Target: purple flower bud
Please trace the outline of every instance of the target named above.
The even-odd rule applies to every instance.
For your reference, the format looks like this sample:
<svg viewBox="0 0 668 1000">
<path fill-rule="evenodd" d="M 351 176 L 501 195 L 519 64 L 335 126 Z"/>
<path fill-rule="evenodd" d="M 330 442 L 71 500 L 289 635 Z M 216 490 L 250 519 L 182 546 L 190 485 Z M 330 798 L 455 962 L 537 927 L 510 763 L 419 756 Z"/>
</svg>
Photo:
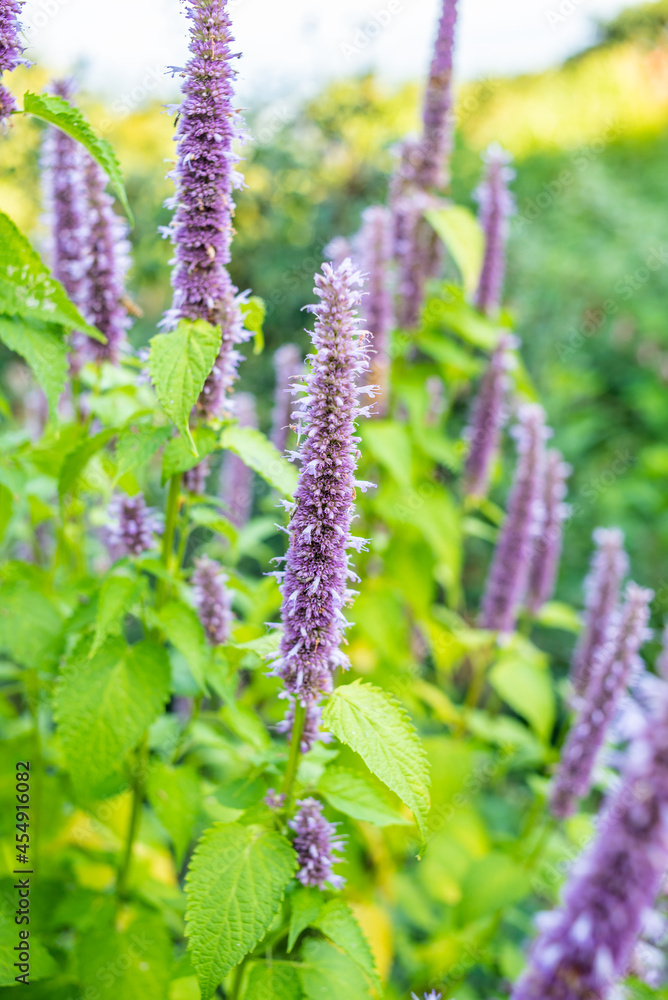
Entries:
<svg viewBox="0 0 668 1000">
<path fill-rule="evenodd" d="M 21 25 L 18 19 L 23 5 L 23 0 L 0 0 L 0 76 L 6 72 L 11 72 L 26 61 L 23 57 L 23 48 L 20 42 Z M 0 124 L 7 124 L 9 117 L 18 107 L 12 94 L 0 82 Z"/>
<path fill-rule="evenodd" d="M 89 254 L 88 209 L 84 179 L 86 155 L 82 146 L 57 128 L 48 128 L 45 133 L 42 150 L 42 179 L 44 195 L 45 221 L 48 228 L 48 241 L 46 252 L 53 274 L 61 283 L 74 303 L 82 310 L 86 300 L 87 275 L 90 264 Z M 53 93 L 70 101 L 74 89 L 71 81 L 59 81 L 53 84 Z"/>
<path fill-rule="evenodd" d="M 172 175 L 176 185 L 176 196 L 168 203 L 174 210 L 174 219 L 165 233 L 174 243 L 173 303 L 162 324 L 165 329 L 173 329 L 180 319 L 203 319 L 222 328 L 222 345 L 215 367 L 204 388 L 199 405 L 205 416 L 220 416 L 225 410 L 226 399 L 237 376 L 236 371 L 240 356 L 235 347 L 251 335 L 244 330 L 240 307 L 241 301 L 228 273 L 234 206 L 232 191 L 244 182 L 236 169 L 239 159 L 233 150 L 233 141 L 242 137 L 241 120 L 232 107 L 234 78 L 231 25 L 225 0 L 190 0 L 188 14 L 191 21 L 190 58 L 184 70 L 183 101 L 179 111 L 177 134 L 177 165 Z"/>
<path fill-rule="evenodd" d="M 519 410 L 519 424 L 512 430 L 517 441 L 518 459 L 507 515 L 498 539 L 483 598 L 481 627 L 506 633 L 513 631 L 519 610 L 524 599 L 528 582 L 534 541 L 542 520 L 545 453 L 544 442 L 551 432 L 544 425 L 544 410 L 536 404 L 526 404 Z"/>
<path fill-rule="evenodd" d="M 226 452 L 221 471 L 221 498 L 227 510 L 230 519 L 239 529 L 248 522 L 253 506 L 253 472 L 238 456 L 231 452 Z M 233 400 L 240 427 L 257 428 L 257 417 L 254 397 L 248 393 L 237 393 Z"/>
<path fill-rule="evenodd" d="M 293 845 L 298 857 L 299 867 L 297 878 L 303 885 L 324 889 L 327 882 L 333 889 L 340 889 L 345 883 L 344 877 L 332 873 L 333 865 L 343 860 L 336 852 L 345 850 L 345 842 L 336 832 L 337 824 L 328 822 L 323 815 L 323 805 L 315 798 L 307 798 L 297 803 L 300 808 L 295 817 L 288 825 L 296 834 Z"/>
<path fill-rule="evenodd" d="M 108 512 L 112 523 L 107 527 L 105 541 L 114 561 L 128 555 L 139 555 L 155 546 L 155 535 L 162 532 L 160 517 L 156 511 L 147 507 L 142 493 L 131 497 L 124 494 L 115 494 L 109 505 Z"/>
<path fill-rule="evenodd" d="M 331 692 L 335 667 L 348 667 L 348 659 L 340 649 L 347 623 L 342 610 L 353 597 L 347 582 L 354 578 L 347 549 L 354 545 L 359 549 L 361 542 L 349 534 L 354 512 L 355 486 L 366 487 L 354 479 L 358 455 L 355 427 L 358 417 L 368 415 L 369 407 L 359 407 L 359 396 L 374 389 L 358 386 L 359 377 L 368 371 L 368 346 L 366 335 L 358 331 L 361 277 L 348 259 L 337 271 L 326 263 L 315 279 L 319 305 L 309 307 L 316 317 L 313 341 L 315 352 L 309 359 L 312 368 L 306 379 L 306 396 L 300 400 L 295 414 L 300 438 L 298 452 L 292 455 L 302 463 L 288 530 L 289 540 L 285 572 L 276 574 L 281 582 L 283 635 L 273 671 L 284 679 L 287 692 L 306 704 L 317 699 L 320 692 Z"/>
<path fill-rule="evenodd" d="M 543 605 L 551 598 L 554 592 L 563 543 L 563 525 L 570 512 L 570 506 L 563 502 L 567 492 L 567 479 L 572 470 L 558 450 L 551 450 L 547 452 L 544 497 L 544 519 L 539 534 L 535 540 L 529 584 L 528 610 L 534 615 L 538 614 Z"/>
<path fill-rule="evenodd" d="M 90 157 L 86 156 L 84 179 L 88 204 L 86 269 L 85 288 L 81 308 L 84 317 L 105 335 L 108 343 L 102 344 L 82 334 L 74 334 L 73 341 L 79 364 L 89 360 L 118 362 L 131 320 L 122 301 L 125 294 L 125 279 L 130 263 L 130 246 L 127 236 L 127 225 L 114 211 L 112 197 L 106 192 L 107 178 L 100 166 Z"/>
<path fill-rule="evenodd" d="M 276 378 L 271 439 L 278 450 L 284 452 L 290 427 L 293 385 L 294 381 L 302 377 L 304 373 L 304 366 L 300 352 L 296 345 L 288 343 L 283 345 L 277 349 L 274 355 L 274 363 Z"/>
<path fill-rule="evenodd" d="M 583 631 L 575 649 L 571 666 L 571 676 L 576 694 L 582 694 L 586 689 L 597 650 L 602 644 L 608 631 L 611 617 L 619 602 L 622 581 L 628 570 L 628 558 L 624 550 L 624 534 L 618 529 L 597 528 L 593 536 L 597 548 L 592 561 L 590 572 L 585 581 L 586 607 Z"/>
<path fill-rule="evenodd" d="M 504 335 L 500 339 L 480 384 L 480 388 L 472 409 L 471 423 L 463 435 L 470 445 L 465 470 L 465 490 L 468 495 L 481 499 L 486 495 L 493 464 L 498 453 L 502 430 L 507 418 L 506 402 L 510 383 L 508 373 L 514 363 L 512 352 L 519 345 L 519 341 L 511 335 Z"/>
<path fill-rule="evenodd" d="M 633 672 L 638 663 L 638 651 L 651 634 L 647 627 L 649 616 L 649 605 L 654 593 L 629 582 L 626 588 L 626 601 L 619 620 L 612 622 L 605 642 L 598 647 L 590 681 L 580 702 L 578 716 L 571 730 L 563 751 L 551 798 L 552 811 L 558 818 L 573 814 L 578 800 L 589 792 L 596 758 Z"/>
<path fill-rule="evenodd" d="M 330 742 L 331 736 L 327 733 L 321 733 L 320 729 L 321 719 L 321 709 L 317 701 L 308 701 L 305 706 L 305 716 L 300 745 L 300 753 L 305 754 L 311 750 L 315 742 L 319 740 L 324 743 Z M 293 730 L 295 711 L 295 701 L 291 699 L 285 717 L 275 728 L 278 733 L 286 734 L 290 742 Z"/>
<path fill-rule="evenodd" d="M 357 238 L 361 271 L 367 276 L 367 294 L 363 302 L 363 313 L 366 326 L 371 336 L 371 365 L 372 381 L 381 387 L 381 404 L 383 412 L 387 412 L 387 396 L 390 364 L 389 347 L 389 336 L 394 324 L 392 294 L 390 286 L 390 265 L 392 257 L 392 217 L 389 209 L 379 206 L 373 206 L 363 211 L 362 226 Z"/>
<path fill-rule="evenodd" d="M 515 176 L 515 171 L 509 167 L 512 157 L 496 143 L 488 148 L 484 158 L 487 168 L 484 180 L 475 193 L 480 207 L 480 220 L 485 236 L 485 255 L 476 300 L 477 309 L 492 317 L 497 314 L 501 303 L 506 265 L 506 251 L 508 235 L 508 221 L 515 208 L 515 203 L 508 186 Z"/>
<path fill-rule="evenodd" d="M 206 484 L 210 471 L 210 462 L 208 458 L 205 458 L 195 466 L 184 473 L 183 480 L 183 486 L 186 491 L 195 495 L 200 496 L 204 495 L 206 491 Z"/>
<path fill-rule="evenodd" d="M 648 911 L 653 904 L 662 885 L 668 865 L 668 692 L 665 685 L 655 711 L 629 753 L 623 784 L 610 801 L 593 844 L 577 862 L 566 887 L 560 909 L 539 918 L 539 936 L 532 950 L 528 969 L 515 987 L 511 1000 L 578 1000 L 609 997 L 616 982 L 627 973 L 633 949 Z"/>
<path fill-rule="evenodd" d="M 265 804 L 273 811 L 279 811 L 284 808 L 286 796 L 282 793 L 277 793 L 275 789 L 270 788 L 267 792 L 264 798 Z"/>
<path fill-rule="evenodd" d="M 448 159 L 451 152 L 453 139 L 452 102 L 452 79 L 454 36 L 457 14 L 457 0 L 443 0 L 442 12 L 424 100 L 423 115 L 423 130 L 420 146 L 421 160 L 418 172 L 418 182 L 424 189 L 445 187 L 449 179 Z"/>
<path fill-rule="evenodd" d="M 194 590 L 194 599 L 201 623 L 206 633 L 209 644 L 213 646 L 224 645 L 229 639 L 233 617 L 231 607 L 232 600 L 227 586 L 228 578 L 221 566 L 206 556 L 195 559 L 195 570 L 191 579 Z"/>
</svg>

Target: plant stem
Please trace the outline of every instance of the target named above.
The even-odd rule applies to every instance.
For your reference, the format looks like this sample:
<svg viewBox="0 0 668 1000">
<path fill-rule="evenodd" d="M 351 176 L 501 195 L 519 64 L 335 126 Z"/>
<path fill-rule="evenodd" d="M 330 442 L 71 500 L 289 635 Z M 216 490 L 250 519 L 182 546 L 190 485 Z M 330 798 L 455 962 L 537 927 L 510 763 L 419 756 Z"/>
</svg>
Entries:
<svg viewBox="0 0 668 1000">
<path fill-rule="evenodd" d="M 245 968 L 246 961 L 245 957 L 239 965 L 235 973 L 231 991 L 230 994 L 230 1000 L 238 1000 L 239 996 Z"/>
<path fill-rule="evenodd" d="M 166 510 L 165 531 L 163 536 L 162 553 L 162 562 L 165 569 L 169 571 L 172 567 L 172 559 L 175 530 L 178 516 L 178 508 L 182 475 L 180 474 L 171 477 Z M 169 584 L 161 577 L 157 582 L 156 593 L 156 610 L 160 609 L 165 602 L 168 594 Z"/>
<path fill-rule="evenodd" d="M 293 726 L 283 790 L 285 797 L 285 803 L 284 808 L 285 812 L 290 812 L 294 791 L 294 786 L 296 778 L 301 751 L 300 749 L 306 714 L 305 707 L 296 699 Z"/>
<path fill-rule="evenodd" d="M 132 783 L 133 795 L 130 820 L 123 857 L 121 863 L 117 880 L 117 897 L 122 900 L 126 894 L 127 883 L 132 857 L 133 846 L 138 831 L 142 805 L 145 792 L 145 783 L 148 758 L 148 738 L 144 737 L 136 753 L 135 770 Z"/>
</svg>

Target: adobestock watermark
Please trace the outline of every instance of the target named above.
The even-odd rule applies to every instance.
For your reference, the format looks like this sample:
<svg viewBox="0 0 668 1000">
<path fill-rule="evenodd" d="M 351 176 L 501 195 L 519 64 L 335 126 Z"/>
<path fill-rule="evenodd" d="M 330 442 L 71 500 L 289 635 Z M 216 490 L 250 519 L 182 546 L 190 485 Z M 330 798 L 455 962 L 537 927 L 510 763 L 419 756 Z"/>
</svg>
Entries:
<svg viewBox="0 0 668 1000">
<path fill-rule="evenodd" d="M 545 17 L 552 30 L 566 22 L 587 0 L 561 0 L 558 4 L 545 11 Z"/>
<path fill-rule="evenodd" d="M 32 45 L 40 34 L 64 7 L 68 6 L 71 0 L 33 0 L 32 4 L 21 14 L 21 21 L 22 33 L 28 45 Z"/>
<path fill-rule="evenodd" d="M 346 62 L 351 62 L 365 51 L 383 32 L 392 22 L 398 14 L 402 13 L 405 9 L 403 0 L 387 0 L 384 6 L 376 10 L 366 19 L 361 24 L 350 39 L 340 43 L 340 50 Z"/>
<path fill-rule="evenodd" d="M 103 119 L 99 127 L 103 133 L 113 127 L 119 120 L 127 117 L 146 103 L 153 94 L 158 90 L 168 74 L 167 68 L 162 64 L 154 64 L 153 66 L 147 67 L 136 85 L 124 93 L 110 105 L 110 109 L 114 116 Z"/>
<path fill-rule="evenodd" d="M 611 120 L 606 123 L 602 132 L 593 140 L 578 147 L 569 157 L 570 167 L 565 167 L 553 180 L 544 183 L 538 194 L 531 198 L 525 199 L 518 207 L 518 211 L 512 220 L 513 228 L 521 232 L 529 225 L 533 223 L 567 191 L 575 185 L 579 175 L 590 167 L 614 140 L 621 135 L 622 129 L 618 122 Z"/>
</svg>

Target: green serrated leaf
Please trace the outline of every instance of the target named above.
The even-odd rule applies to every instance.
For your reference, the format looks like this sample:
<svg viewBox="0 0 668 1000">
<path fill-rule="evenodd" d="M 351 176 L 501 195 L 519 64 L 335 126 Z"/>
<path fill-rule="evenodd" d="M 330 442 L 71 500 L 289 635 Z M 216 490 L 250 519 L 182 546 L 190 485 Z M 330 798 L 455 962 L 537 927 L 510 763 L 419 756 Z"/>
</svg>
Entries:
<svg viewBox="0 0 668 1000">
<path fill-rule="evenodd" d="M 156 1000 L 167 1000 L 172 956 L 170 935 L 162 919 L 154 914 L 142 913 L 129 922 L 125 921 L 119 927 L 111 915 L 105 920 L 98 919 L 91 929 L 83 935 L 77 949 L 78 977 L 86 995 L 101 1000 L 137 1000 L 138 996 Z"/>
<path fill-rule="evenodd" d="M 169 695 L 170 677 L 169 661 L 163 648 L 148 639 L 130 647 L 121 639 L 111 637 L 91 659 L 88 640 L 79 644 L 63 669 L 55 697 L 55 715 L 66 761 L 74 783 L 83 790 L 93 788 L 115 771 L 125 756 L 139 741 L 146 730 L 162 711 Z"/>
<path fill-rule="evenodd" d="M 145 467 L 163 444 L 167 442 L 173 433 L 172 425 L 167 425 L 158 427 L 130 424 L 119 435 L 116 447 L 116 458 L 117 466 L 116 477 L 117 481 L 133 469 Z"/>
<path fill-rule="evenodd" d="M 0 588 L 0 649 L 18 663 L 29 668 L 51 666 L 60 654 L 63 644 L 63 620 L 59 612 L 49 599 L 24 579 L 3 584 Z"/>
<path fill-rule="evenodd" d="M 326 769 L 318 784 L 318 790 L 335 809 L 355 819 L 372 823 L 380 827 L 395 825 L 410 825 L 408 821 L 390 801 L 380 786 L 363 774 L 343 767 L 334 766 Z"/>
<path fill-rule="evenodd" d="M 321 890 L 310 888 L 299 888 L 291 897 L 290 919 L 287 951 L 290 953 L 302 932 L 316 920 L 322 909 L 325 901 Z"/>
<path fill-rule="evenodd" d="M 24 97 L 24 112 L 32 115 L 58 128 L 82 145 L 106 173 L 129 220 L 134 222 L 118 161 L 109 142 L 96 134 L 82 112 L 60 96 L 43 94 L 38 95 L 28 91 Z"/>
<path fill-rule="evenodd" d="M 372 685 L 358 681 L 337 688 L 326 704 L 323 716 L 324 727 L 353 749 L 362 757 L 370 771 L 388 786 L 412 811 L 424 838 L 427 832 L 426 823 L 429 808 L 429 771 L 426 755 L 415 730 L 406 713 L 396 700 L 386 692 Z"/>
<path fill-rule="evenodd" d="M 0 339 L 11 350 L 19 354 L 29 365 L 46 396 L 51 414 L 56 414 L 59 397 L 64 389 L 68 374 L 67 346 L 63 339 L 61 327 L 44 324 L 38 325 L 36 320 L 30 324 L 21 319 L 2 316 L 0 320 Z"/>
<path fill-rule="evenodd" d="M 305 942 L 302 951 L 303 961 L 299 968 L 299 973 L 302 989 L 307 1000 L 328 1000 L 332 997 L 341 997 L 347 1000 L 368 1000 L 370 995 L 366 980 L 356 963 L 327 941 L 319 939 L 311 938 Z"/>
<path fill-rule="evenodd" d="M 93 644 L 88 655 L 92 657 L 98 650 L 110 634 L 121 632 L 122 623 L 132 603 L 133 598 L 137 590 L 137 581 L 131 578 L 123 576 L 111 576 L 103 583 L 98 596 L 97 612 Z"/>
<path fill-rule="evenodd" d="M 259 430 L 235 425 L 224 428 L 220 440 L 221 447 L 231 450 L 240 457 L 245 464 L 286 497 L 292 497 L 296 488 L 298 475 L 296 468 L 287 461 L 276 448 Z"/>
<path fill-rule="evenodd" d="M 201 624 L 195 611 L 181 601 L 171 601 L 162 608 L 159 615 L 161 626 L 167 638 L 182 654 L 187 661 L 193 676 L 201 690 L 205 689 L 207 667 L 211 659 L 211 651 Z"/>
<path fill-rule="evenodd" d="M 301 1000 L 302 995 L 298 973 L 295 967 L 289 963 L 280 961 L 269 964 L 255 965 L 251 968 L 243 1000 Z"/>
<path fill-rule="evenodd" d="M 209 1000 L 227 973 L 262 940 L 280 907 L 285 889 L 297 866 L 296 857 L 287 840 L 277 833 L 258 826 L 242 826 L 238 824 L 216 824 L 205 832 L 194 854 L 186 884 L 188 900 L 186 934 L 204 1000 Z"/>
<path fill-rule="evenodd" d="M 333 899 L 326 904 L 312 925 L 323 933 L 335 944 L 342 949 L 346 956 L 353 960 L 377 988 L 382 988 L 371 949 L 352 911 L 346 902 L 340 899 Z"/>
<path fill-rule="evenodd" d="M 74 304 L 69 300 L 63 287 L 51 275 L 48 269 L 27 239 L 5 213 L 0 212 L 0 313 L 13 317 L 20 317 L 32 323 L 64 326 L 67 330 L 77 330 L 101 342 L 106 342 L 106 338 L 97 330 L 87 323 Z"/>
<path fill-rule="evenodd" d="M 465 290 L 468 296 L 475 292 L 479 284 L 484 255 L 485 240 L 483 231 L 476 217 L 465 206 L 448 205 L 425 212 L 425 217 L 447 248 L 460 272 Z"/>
<path fill-rule="evenodd" d="M 241 309 L 245 329 L 254 334 L 254 354 L 259 355 L 264 348 L 264 339 L 263 326 L 266 313 L 266 306 L 263 299 L 253 295 L 246 303 L 242 304 Z"/>
<path fill-rule="evenodd" d="M 84 471 L 88 463 L 115 435 L 115 429 L 107 429 L 85 440 L 65 457 L 60 471 L 58 484 L 59 496 L 64 497 L 74 490 L 78 480 Z"/>
<path fill-rule="evenodd" d="M 219 353 L 222 337 L 221 329 L 203 320 L 192 321 L 181 320 L 173 332 L 154 336 L 150 343 L 149 367 L 153 384 L 163 409 L 189 444 L 193 455 L 197 456 L 197 450 L 189 426 L 190 414 L 198 399 L 207 378 Z"/>
<path fill-rule="evenodd" d="M 147 784 L 148 799 L 157 817 L 169 834 L 173 842 L 177 863 L 180 868 L 193 835 L 193 830 L 198 814 L 200 798 L 200 785 L 196 770 L 186 765 L 176 767 L 160 762 L 151 769 Z"/>
<path fill-rule="evenodd" d="M 211 428 L 201 427 L 193 430 L 192 434 L 195 444 L 197 455 L 193 454 L 186 440 L 180 436 L 171 438 L 164 451 L 162 467 L 162 484 L 164 485 L 172 476 L 192 469 L 204 458 L 215 451 L 220 445 L 216 434 Z"/>
</svg>

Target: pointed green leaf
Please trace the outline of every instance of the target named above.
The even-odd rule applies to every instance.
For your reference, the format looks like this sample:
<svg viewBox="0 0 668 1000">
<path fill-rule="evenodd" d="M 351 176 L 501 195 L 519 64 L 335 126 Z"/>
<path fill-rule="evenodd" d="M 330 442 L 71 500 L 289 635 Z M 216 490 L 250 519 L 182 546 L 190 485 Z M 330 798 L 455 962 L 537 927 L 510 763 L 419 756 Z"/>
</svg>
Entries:
<svg viewBox="0 0 668 1000">
<path fill-rule="evenodd" d="M 252 967 L 243 1000 L 300 1000 L 302 995 L 298 973 L 294 966 L 287 962 L 276 961 L 269 964 L 257 964 Z"/>
<path fill-rule="evenodd" d="M 193 321 L 181 320 L 173 332 L 154 336 L 150 343 L 149 365 L 152 381 L 162 408 L 183 435 L 195 456 L 197 452 L 189 426 L 190 414 L 198 399 L 206 380 L 212 369 L 219 352 L 222 338 L 221 330 L 202 320 Z"/>
<path fill-rule="evenodd" d="M 67 345 L 63 339 L 61 330 L 58 326 L 43 324 L 38 326 L 36 321 L 30 324 L 20 319 L 2 316 L 0 320 L 0 338 L 9 349 L 19 354 L 28 363 L 47 398 L 51 414 L 55 415 L 59 398 L 64 389 L 68 374 Z"/>
<path fill-rule="evenodd" d="M 323 716 L 324 727 L 362 756 L 370 771 L 383 781 L 413 812 L 422 833 L 426 837 L 426 821 L 429 808 L 429 772 L 427 758 L 416 732 L 406 713 L 396 700 L 386 692 L 370 684 L 363 684 L 360 680 L 337 688 L 326 704 Z"/>
<path fill-rule="evenodd" d="M 131 647 L 121 639 L 111 637 L 91 659 L 88 640 L 80 643 L 64 667 L 55 695 L 55 715 L 66 761 L 74 782 L 81 789 L 93 788 L 117 769 L 126 755 L 139 741 L 146 730 L 162 711 L 169 695 L 170 677 L 169 661 L 163 647 L 147 640 Z"/>
<path fill-rule="evenodd" d="M 58 486 L 60 496 L 64 497 L 74 490 L 80 477 L 91 459 L 114 437 L 116 432 L 112 429 L 106 429 L 94 436 L 86 439 L 65 457 L 60 472 Z"/>
<path fill-rule="evenodd" d="M 193 836 L 193 829 L 198 815 L 200 796 L 200 784 L 197 774 L 193 768 L 183 765 L 176 767 L 161 762 L 151 768 L 147 784 L 148 799 L 157 817 L 169 834 L 173 842 L 177 863 L 180 866 Z"/>
<path fill-rule="evenodd" d="M 447 248 L 460 272 L 463 285 L 467 295 L 473 294 L 477 289 L 480 279 L 484 255 L 484 234 L 478 221 L 468 209 L 462 206 L 448 205 L 428 210 L 424 215 Z"/>
<path fill-rule="evenodd" d="M 112 576 L 106 579 L 99 591 L 95 631 L 93 644 L 88 655 L 92 657 L 98 650 L 110 634 L 122 634 L 122 623 L 131 605 L 138 588 L 138 582 L 130 577 L 120 576 Z"/>
<path fill-rule="evenodd" d="M 324 940 L 312 938 L 305 942 L 302 951 L 303 961 L 299 968 L 299 974 L 304 995 L 309 1000 L 329 1000 L 329 998 L 345 998 L 345 1000 L 368 1000 L 370 995 L 366 980 L 356 963 L 332 944 Z"/>
<path fill-rule="evenodd" d="M 81 111 L 60 96 L 43 94 L 38 95 L 28 91 L 24 97 L 24 111 L 58 128 L 82 145 L 106 173 L 128 218 L 132 224 L 133 218 L 127 197 L 119 164 L 113 149 L 108 141 L 97 135 Z"/>
<path fill-rule="evenodd" d="M 253 353 L 256 355 L 260 354 L 264 348 L 264 339 L 263 326 L 266 313 L 266 306 L 263 300 L 257 296 L 253 296 L 245 303 L 241 307 L 245 329 L 254 334 L 254 349 Z"/>
<path fill-rule="evenodd" d="M 285 888 L 296 868 L 296 857 L 288 841 L 277 833 L 258 826 L 243 826 L 236 824 L 216 824 L 204 834 L 194 854 L 186 884 L 188 903 L 186 918 L 190 949 L 202 992 L 203 1000 L 209 1000 L 227 973 L 262 940 L 280 907 Z"/>
<path fill-rule="evenodd" d="M 161 609 L 159 616 L 161 626 L 167 638 L 186 659 L 194 678 L 201 690 L 205 688 L 206 669 L 211 660 L 211 651 L 201 624 L 195 611 L 181 601 L 171 601 Z"/>
<path fill-rule="evenodd" d="M 372 823 L 380 827 L 395 825 L 411 825 L 408 821 L 388 798 L 382 787 L 362 773 L 341 767 L 334 766 L 326 769 L 318 784 L 318 790 L 335 809 L 355 819 Z"/>
<path fill-rule="evenodd" d="M 240 457 L 245 464 L 286 497 L 292 497 L 296 488 L 298 475 L 296 468 L 287 461 L 276 448 L 259 430 L 234 425 L 224 428 L 220 441 L 221 447 L 231 450 Z"/>
<path fill-rule="evenodd" d="M 319 890 L 311 888 L 298 888 L 291 898 L 290 920 L 287 951 L 290 953 L 302 932 L 316 920 L 324 905 L 323 893 Z"/>
<path fill-rule="evenodd" d="M 31 322 L 61 325 L 68 330 L 75 330 L 85 333 L 98 341 L 105 342 L 103 335 L 87 323 L 73 303 L 69 300 L 63 287 L 56 281 L 29 242 L 7 215 L 0 211 L 0 313 L 14 317 L 21 317 Z"/>
<path fill-rule="evenodd" d="M 349 958 L 353 960 L 379 990 L 380 983 L 374 958 L 367 940 L 352 911 L 346 902 L 340 899 L 333 899 L 326 904 L 312 926 L 319 930 L 329 938 L 334 944 L 338 945 Z"/>
<path fill-rule="evenodd" d="M 29 668 L 51 666 L 60 654 L 63 643 L 63 620 L 58 610 L 48 598 L 24 579 L 5 583 L 0 588 L 0 649 L 18 663 Z"/>
<path fill-rule="evenodd" d="M 1 542 L 11 519 L 13 508 L 13 495 L 10 489 L 3 484 L 0 484 L 0 542 Z"/>
</svg>

